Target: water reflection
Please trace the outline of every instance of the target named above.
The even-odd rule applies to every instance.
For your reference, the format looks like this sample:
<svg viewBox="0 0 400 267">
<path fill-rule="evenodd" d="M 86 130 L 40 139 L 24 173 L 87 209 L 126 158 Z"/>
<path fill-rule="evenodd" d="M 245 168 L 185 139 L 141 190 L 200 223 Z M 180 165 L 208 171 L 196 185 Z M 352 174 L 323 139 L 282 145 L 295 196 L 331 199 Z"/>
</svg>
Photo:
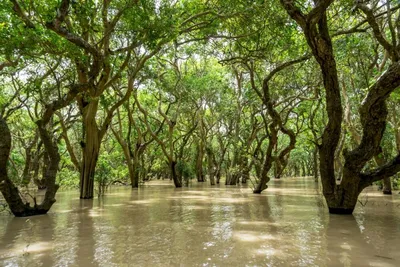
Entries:
<svg viewBox="0 0 400 267">
<path fill-rule="evenodd" d="M 103 215 L 100 213 L 101 205 L 101 201 L 97 200 L 79 200 L 78 204 L 81 209 L 74 211 L 76 212 L 75 217 L 76 222 L 69 222 L 69 227 L 72 231 L 68 233 L 72 237 L 69 241 L 71 246 L 76 252 L 70 251 L 72 255 L 77 256 L 70 259 L 70 261 L 80 266 L 97 266 L 100 261 L 98 261 L 98 250 L 103 249 L 103 245 L 99 247 L 95 245 L 100 245 L 99 241 L 95 237 L 99 238 L 99 236 L 95 236 L 95 232 L 97 228 L 101 227 L 101 220 L 99 220 L 95 226 L 94 220 Z M 94 206 L 94 202 L 98 202 L 96 206 Z"/>
<path fill-rule="evenodd" d="M 388 235 L 383 233 L 373 233 L 377 230 L 388 228 L 387 225 L 378 223 L 378 224 L 370 227 L 375 229 L 375 231 L 366 231 L 362 232 L 360 229 L 360 221 L 352 216 L 341 217 L 341 216 L 330 216 L 329 224 L 327 230 L 328 249 L 329 259 L 329 264 L 333 266 L 389 266 L 398 266 L 399 253 L 391 249 L 389 243 L 393 245 L 398 243 L 398 235 L 396 240 L 391 240 L 393 238 Z M 368 242 L 372 238 L 374 242 Z"/>
<path fill-rule="evenodd" d="M 4 229 L 0 244 L 0 261 L 6 266 L 18 266 L 22 265 L 31 266 L 54 266 L 53 257 L 48 257 L 45 255 L 51 252 L 53 244 L 52 238 L 54 230 L 54 220 L 49 216 L 43 215 L 41 216 L 33 217 L 28 219 L 20 218 L 13 218 L 7 221 Z"/>
<path fill-rule="evenodd" d="M 374 191 L 368 191 L 368 202 L 366 206 L 358 205 L 354 216 L 330 216 L 312 179 L 284 179 L 279 181 L 272 181 L 270 188 L 262 195 L 254 195 L 248 188 L 219 186 L 210 188 L 203 184 L 193 184 L 192 188 L 176 189 L 164 182 L 151 184 L 137 190 L 122 187 L 113 189 L 103 198 L 92 200 L 79 200 L 75 192 L 59 192 L 57 202 L 49 215 L 28 218 L 13 218 L 4 214 L 0 216 L 0 265 L 5 266 L 230 266 L 400 266 L 400 256 L 398 247 L 400 235 L 400 195 L 384 197 Z"/>
</svg>

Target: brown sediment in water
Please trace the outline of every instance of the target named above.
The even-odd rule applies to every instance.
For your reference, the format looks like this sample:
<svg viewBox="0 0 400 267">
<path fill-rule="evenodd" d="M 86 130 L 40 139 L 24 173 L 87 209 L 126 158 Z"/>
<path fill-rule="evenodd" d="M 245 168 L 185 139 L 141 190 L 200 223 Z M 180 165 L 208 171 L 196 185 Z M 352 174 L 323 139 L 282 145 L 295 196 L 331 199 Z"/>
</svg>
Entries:
<svg viewBox="0 0 400 267">
<path fill-rule="evenodd" d="M 365 206 L 358 204 L 352 216 L 329 215 L 327 208 L 312 178 L 287 178 L 271 182 L 268 189 L 260 195 L 253 194 L 250 188 L 219 185 L 215 187 L 193 183 L 191 188 L 175 189 L 169 181 L 155 181 L 135 190 L 125 187 L 115 187 L 103 198 L 91 200 L 80 200 L 77 192 L 65 191 L 57 194 L 57 201 L 49 214 L 27 218 L 14 218 L 5 214 L 0 214 L 0 266 L 400 266 L 400 251 L 398 247 L 400 238 L 400 197 L 398 193 L 388 196 L 369 188 L 359 199 Z"/>
</svg>

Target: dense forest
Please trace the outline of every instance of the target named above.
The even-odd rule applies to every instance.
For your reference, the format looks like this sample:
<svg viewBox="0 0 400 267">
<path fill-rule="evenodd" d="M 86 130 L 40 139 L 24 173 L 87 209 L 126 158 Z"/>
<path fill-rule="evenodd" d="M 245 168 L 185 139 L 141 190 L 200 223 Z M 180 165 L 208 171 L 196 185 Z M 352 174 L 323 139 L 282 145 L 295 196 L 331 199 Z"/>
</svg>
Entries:
<svg viewBox="0 0 400 267">
<path fill-rule="evenodd" d="M 269 180 L 288 176 L 313 176 L 316 183 L 320 183 L 330 213 L 351 214 L 363 189 L 376 182 L 381 183 L 384 194 L 390 194 L 400 183 L 396 178 L 400 167 L 400 6 L 398 1 L 377 1 L 317 0 L 312 1 L 210 0 L 56 0 L 9 0 L 0 3 L 0 190 L 14 216 L 27 216 L 47 213 L 56 200 L 56 193 L 60 186 L 79 188 L 81 199 L 90 199 L 103 194 L 108 185 L 121 184 L 135 188 L 153 179 L 170 179 L 175 187 L 187 187 L 191 179 L 206 183 L 231 185 L 246 184 L 257 194 L 267 190 Z M 46 190 L 43 197 L 23 193 L 34 186 L 38 190 Z"/>
</svg>

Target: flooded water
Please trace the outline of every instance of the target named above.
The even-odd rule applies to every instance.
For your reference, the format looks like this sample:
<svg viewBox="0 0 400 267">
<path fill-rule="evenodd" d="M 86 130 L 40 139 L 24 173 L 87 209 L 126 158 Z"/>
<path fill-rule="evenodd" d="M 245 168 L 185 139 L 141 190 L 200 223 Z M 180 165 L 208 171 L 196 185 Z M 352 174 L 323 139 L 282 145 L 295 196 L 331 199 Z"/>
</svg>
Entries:
<svg viewBox="0 0 400 267">
<path fill-rule="evenodd" d="M 169 181 L 151 182 L 137 190 L 123 187 L 113 188 L 104 198 L 92 200 L 80 200 L 77 192 L 68 191 L 57 193 L 57 202 L 48 215 L 25 218 L 16 218 L 0 213 L 0 266 L 232 266 L 400 266 L 400 195 L 385 196 L 371 188 L 362 195 L 353 216 L 330 215 L 311 178 L 289 178 L 270 182 L 270 188 L 260 195 L 254 195 L 249 188 L 220 185 L 213 188 L 206 184 L 194 184 L 189 188 L 175 189 Z"/>
</svg>

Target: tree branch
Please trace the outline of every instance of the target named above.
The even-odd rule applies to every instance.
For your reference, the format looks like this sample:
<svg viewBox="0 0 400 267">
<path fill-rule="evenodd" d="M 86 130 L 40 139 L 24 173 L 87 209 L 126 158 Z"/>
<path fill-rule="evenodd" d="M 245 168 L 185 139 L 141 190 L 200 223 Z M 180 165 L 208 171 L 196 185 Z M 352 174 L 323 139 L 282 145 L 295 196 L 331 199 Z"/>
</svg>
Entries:
<svg viewBox="0 0 400 267">
<path fill-rule="evenodd" d="M 399 153 L 396 157 L 389 162 L 375 169 L 368 172 L 365 172 L 361 174 L 362 182 L 362 186 L 367 184 L 367 186 L 376 181 L 381 180 L 385 178 L 390 177 L 394 175 L 400 171 L 400 155 Z"/>
<path fill-rule="evenodd" d="M 392 60 L 395 62 L 399 60 L 399 53 L 396 48 L 396 47 L 389 43 L 383 35 L 372 11 L 371 9 L 367 7 L 367 5 L 362 3 L 358 3 L 357 6 L 366 16 L 367 20 L 373 31 L 374 35 L 377 40 L 384 48 L 384 49 L 388 51 Z"/>
<path fill-rule="evenodd" d="M 28 28 L 35 28 L 35 27 L 34 23 L 30 20 L 26 14 L 26 13 L 21 7 L 17 0 L 10 0 L 13 5 L 13 9 L 15 13 L 19 16 Z"/>
</svg>

